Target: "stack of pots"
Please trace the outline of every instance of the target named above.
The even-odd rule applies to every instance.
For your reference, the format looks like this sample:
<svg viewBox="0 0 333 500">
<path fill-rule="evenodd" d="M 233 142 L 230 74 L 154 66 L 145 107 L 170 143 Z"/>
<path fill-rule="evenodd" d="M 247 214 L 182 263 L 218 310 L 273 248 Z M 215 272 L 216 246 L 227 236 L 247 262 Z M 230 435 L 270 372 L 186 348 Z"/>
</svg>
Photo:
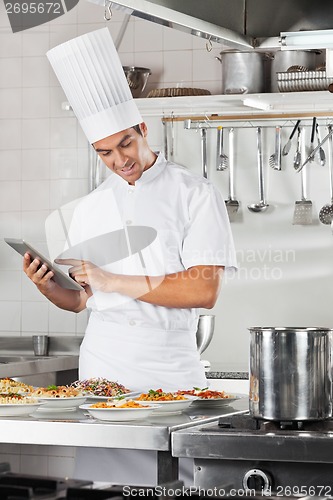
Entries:
<svg viewBox="0 0 333 500">
<path fill-rule="evenodd" d="M 226 51 L 220 52 L 220 58 L 216 58 L 221 62 L 222 70 L 222 94 L 241 94 L 271 92 L 278 92 L 277 75 L 278 72 L 285 72 L 291 67 L 295 67 L 306 68 L 313 71 L 320 62 L 321 51 L 309 50 L 279 50 L 273 53 L 267 53 L 254 50 L 248 52 Z"/>
<path fill-rule="evenodd" d="M 261 419 L 281 421 L 298 421 L 327 419 L 332 417 L 332 338 L 333 330 L 326 328 L 314 328 L 300 327 L 296 328 L 280 327 L 251 327 L 250 332 L 250 386 L 249 409 L 252 417 Z"/>
</svg>

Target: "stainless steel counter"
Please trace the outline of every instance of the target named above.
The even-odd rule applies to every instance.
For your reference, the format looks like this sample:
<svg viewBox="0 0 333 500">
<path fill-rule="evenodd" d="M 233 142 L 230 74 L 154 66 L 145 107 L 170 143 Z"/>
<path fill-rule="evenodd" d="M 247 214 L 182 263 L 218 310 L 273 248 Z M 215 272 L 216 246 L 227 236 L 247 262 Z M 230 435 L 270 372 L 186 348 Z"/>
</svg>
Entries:
<svg viewBox="0 0 333 500">
<path fill-rule="evenodd" d="M 172 456 L 171 443 L 171 434 L 181 429 L 217 420 L 219 416 L 238 412 L 248 408 L 248 398 L 243 398 L 230 405 L 210 409 L 190 408 L 182 413 L 166 416 L 157 416 L 140 421 L 121 423 L 114 423 L 96 420 L 89 417 L 80 410 L 57 413 L 47 413 L 39 409 L 29 417 L 24 418 L 14 417 L 0 417 L 0 442 L 5 443 L 93 447 L 153 450 L 158 452 L 158 484 L 173 480 L 178 477 L 178 458 Z"/>
<path fill-rule="evenodd" d="M 24 377 L 35 376 L 39 374 L 54 372 L 58 372 L 76 369 L 78 368 L 78 355 L 64 355 L 41 357 L 31 355 L 30 357 L 23 356 L 19 361 L 20 355 L 16 355 L 18 361 L 0 362 L 0 377 Z"/>
</svg>

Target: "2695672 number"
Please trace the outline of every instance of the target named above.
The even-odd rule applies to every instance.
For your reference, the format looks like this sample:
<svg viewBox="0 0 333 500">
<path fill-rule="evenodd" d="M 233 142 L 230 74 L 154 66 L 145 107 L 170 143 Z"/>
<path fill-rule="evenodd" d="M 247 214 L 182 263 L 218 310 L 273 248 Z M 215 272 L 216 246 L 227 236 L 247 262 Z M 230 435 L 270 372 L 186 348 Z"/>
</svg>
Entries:
<svg viewBox="0 0 333 500">
<path fill-rule="evenodd" d="M 276 491 L 276 496 L 292 497 L 297 496 L 310 496 L 327 497 L 331 496 L 332 492 L 332 487 L 328 485 L 327 486 L 317 485 L 315 486 L 277 486 Z"/>
<path fill-rule="evenodd" d="M 7 13 L 8 14 L 59 14 L 59 15 L 63 13 L 63 10 L 60 2 L 21 2 L 23 3 L 17 2 L 12 3 L 6 1 L 5 6 Z"/>
</svg>

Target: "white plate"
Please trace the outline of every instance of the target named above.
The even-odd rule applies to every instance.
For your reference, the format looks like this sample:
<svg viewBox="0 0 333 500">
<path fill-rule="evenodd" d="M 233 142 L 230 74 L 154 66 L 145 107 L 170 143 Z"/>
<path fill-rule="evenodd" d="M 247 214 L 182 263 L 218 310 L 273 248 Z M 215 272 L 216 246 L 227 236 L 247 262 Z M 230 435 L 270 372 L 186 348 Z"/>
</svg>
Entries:
<svg viewBox="0 0 333 500">
<path fill-rule="evenodd" d="M 85 404 L 80 406 L 80 409 L 87 411 L 93 417 L 99 420 L 109 421 L 113 422 L 117 422 L 130 421 L 137 420 L 149 417 L 152 413 L 156 411 L 158 407 L 157 406 L 149 405 L 145 408 L 91 408 L 91 404 Z"/>
<path fill-rule="evenodd" d="M 197 407 L 212 408 L 216 407 L 229 405 L 236 401 L 240 399 L 248 396 L 244 394 L 233 394 L 228 398 L 213 398 L 207 399 L 198 397 L 193 403 L 193 406 Z"/>
<path fill-rule="evenodd" d="M 26 404 L 0 404 L 0 417 L 5 416 L 17 416 L 28 415 L 36 410 L 43 404 L 41 403 L 28 403 Z"/>
<path fill-rule="evenodd" d="M 72 397 L 63 397 L 59 398 L 45 397 L 38 397 L 38 400 L 44 403 L 43 407 L 43 411 L 46 409 L 56 409 L 73 408 L 77 407 L 85 402 L 87 396 L 74 396 Z"/>
<path fill-rule="evenodd" d="M 184 400 L 162 401 L 137 401 L 141 403 L 146 403 L 151 405 L 155 405 L 158 407 L 158 411 L 153 414 L 158 415 L 168 413 L 178 413 L 183 411 L 187 409 L 196 399 L 196 397 L 189 396 Z"/>
</svg>

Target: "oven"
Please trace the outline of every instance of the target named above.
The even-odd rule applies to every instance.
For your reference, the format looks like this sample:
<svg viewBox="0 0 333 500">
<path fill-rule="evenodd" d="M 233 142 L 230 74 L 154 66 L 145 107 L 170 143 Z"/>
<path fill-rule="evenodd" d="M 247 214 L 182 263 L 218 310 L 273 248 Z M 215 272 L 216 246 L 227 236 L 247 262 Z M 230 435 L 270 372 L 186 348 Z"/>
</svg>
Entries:
<svg viewBox="0 0 333 500">
<path fill-rule="evenodd" d="M 172 452 L 175 457 L 194 457 L 195 467 L 194 485 L 206 489 L 220 488 L 234 496 L 238 493 L 243 494 L 246 490 L 251 497 L 257 493 L 267 496 L 274 495 L 279 497 L 306 496 L 333 496 L 333 420 L 309 421 L 266 421 L 252 418 L 247 411 L 228 416 L 221 416 L 218 421 L 191 428 L 180 430 L 172 434 Z"/>
</svg>

